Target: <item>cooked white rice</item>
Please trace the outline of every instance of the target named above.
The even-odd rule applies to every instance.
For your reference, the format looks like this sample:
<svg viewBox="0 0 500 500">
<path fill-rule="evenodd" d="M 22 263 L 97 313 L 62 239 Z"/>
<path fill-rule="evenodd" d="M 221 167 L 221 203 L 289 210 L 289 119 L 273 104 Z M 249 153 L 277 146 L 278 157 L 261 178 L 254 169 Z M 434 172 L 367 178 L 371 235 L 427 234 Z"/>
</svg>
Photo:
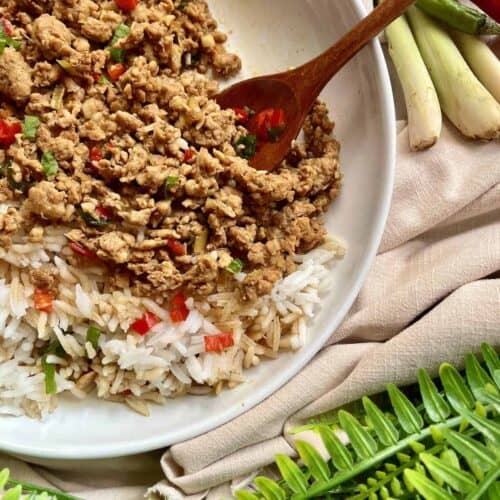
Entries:
<svg viewBox="0 0 500 500">
<path fill-rule="evenodd" d="M 321 305 L 320 291 L 335 259 L 343 257 L 343 246 L 332 241 L 320 248 L 297 258 L 298 269 L 276 284 L 271 294 L 250 302 L 242 302 L 234 282 L 244 279 L 244 275 L 238 275 L 219 285 L 218 291 L 202 302 L 187 299 L 190 314 L 183 323 L 171 323 L 169 312 L 150 299 L 134 297 L 129 289 L 105 292 L 106 272 L 101 267 L 78 269 L 66 263 L 65 227 L 48 228 L 43 244 L 30 243 L 26 236 L 20 236 L 8 250 L 0 249 L 0 414 L 17 415 L 25 414 L 38 419 L 55 409 L 58 395 L 46 395 L 41 357 L 49 342 L 57 340 L 66 356 L 50 354 L 46 362 L 56 365 L 57 393 L 70 392 L 77 398 L 83 398 L 95 388 L 98 397 L 126 403 L 130 408 L 144 415 L 148 414 L 147 402 L 163 403 L 166 398 L 188 393 L 203 394 L 214 390 L 218 393 L 224 386 L 233 387 L 243 381 L 243 371 L 259 364 L 262 357 L 275 358 L 280 350 L 299 349 L 307 340 L 309 321 Z M 34 288 L 29 279 L 29 270 L 50 262 L 58 268 L 60 279 L 58 299 L 53 301 L 53 312 L 49 314 L 34 309 Z M 204 336 L 223 332 L 233 332 L 235 345 L 222 353 L 205 353 Z M 147 311 L 154 313 L 161 321 L 145 337 L 129 332 L 130 325 Z M 96 324 L 102 331 L 97 351 L 86 339 L 87 328 Z"/>
</svg>

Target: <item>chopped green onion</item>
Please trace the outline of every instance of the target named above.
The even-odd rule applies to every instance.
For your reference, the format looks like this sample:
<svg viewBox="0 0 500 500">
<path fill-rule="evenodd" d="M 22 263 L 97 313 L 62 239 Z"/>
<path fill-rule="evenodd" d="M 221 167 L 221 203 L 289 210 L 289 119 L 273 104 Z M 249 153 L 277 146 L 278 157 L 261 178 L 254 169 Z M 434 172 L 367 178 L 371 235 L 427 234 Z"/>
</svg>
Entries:
<svg viewBox="0 0 500 500">
<path fill-rule="evenodd" d="M 188 1 L 187 0 L 183 0 L 179 3 L 178 8 L 178 10 L 184 10 L 188 3 Z"/>
<path fill-rule="evenodd" d="M 98 343 L 100 336 L 102 333 L 100 329 L 94 326 L 92 326 L 88 328 L 86 336 L 86 340 L 91 343 L 94 349 L 98 349 Z"/>
<path fill-rule="evenodd" d="M 24 120 L 23 129 L 23 134 L 25 138 L 31 140 L 35 140 L 37 131 L 41 123 L 38 117 L 29 115 L 26 115 Z"/>
<path fill-rule="evenodd" d="M 46 394 L 55 394 L 57 391 L 57 385 L 55 379 L 56 368 L 54 364 L 50 363 L 47 363 L 47 354 L 42 359 L 42 366 L 45 376 L 45 390 Z"/>
<path fill-rule="evenodd" d="M 109 49 L 111 59 L 115 62 L 119 63 L 123 63 L 125 56 L 126 52 L 123 48 L 113 47 Z"/>
<path fill-rule="evenodd" d="M 242 272 L 244 266 L 243 262 L 239 259 L 233 259 L 233 261 L 227 266 L 226 270 L 233 274 L 237 274 L 241 272 Z"/>
<path fill-rule="evenodd" d="M 125 38 L 129 35 L 131 30 L 130 27 L 124 24 L 119 24 L 115 30 L 114 34 L 111 41 L 110 45 L 113 46 L 121 39 Z"/>
<path fill-rule="evenodd" d="M 66 354 L 64 350 L 58 341 L 55 341 L 50 344 L 46 350 L 42 358 L 42 367 L 45 374 L 45 386 L 47 394 L 55 394 L 57 391 L 57 387 L 55 379 L 56 368 L 54 364 L 50 363 L 47 363 L 47 356 L 51 354 L 62 358 L 66 356 Z"/>
<path fill-rule="evenodd" d="M 98 219 L 88 212 L 82 209 L 80 205 L 79 204 L 76 208 L 76 209 L 78 213 L 86 224 L 89 226 L 98 228 L 106 226 L 109 222 L 104 218 L 100 218 Z"/>
<path fill-rule="evenodd" d="M 2 54 L 5 47 L 10 47 L 15 49 L 19 49 L 22 45 L 21 41 L 16 40 L 9 36 L 4 32 L 3 28 L 0 27 L 0 54 Z"/>
<path fill-rule="evenodd" d="M 58 171 L 58 163 L 53 153 L 49 151 L 44 153 L 41 160 L 42 168 L 44 173 L 46 177 L 54 176 Z"/>
<path fill-rule="evenodd" d="M 63 100 L 65 92 L 65 88 L 61 85 L 58 85 L 54 90 L 52 95 L 51 102 L 51 107 L 54 109 L 58 110 L 62 108 L 63 104 Z"/>
<path fill-rule="evenodd" d="M 180 178 L 173 176 L 168 176 L 165 181 L 164 186 L 164 195 L 166 199 L 169 195 L 170 189 L 175 186 L 178 182 Z"/>
<path fill-rule="evenodd" d="M 12 163 L 10 160 L 4 165 L 0 165 L 0 176 L 7 178 L 8 183 L 10 188 L 15 191 L 17 190 L 23 192 L 27 190 L 29 186 L 29 183 L 21 181 L 19 182 L 15 180 L 12 167 Z"/>
<path fill-rule="evenodd" d="M 257 146 L 257 136 L 253 134 L 249 134 L 245 136 L 238 139 L 234 145 L 236 151 L 239 156 L 246 159 L 250 160 L 255 154 Z"/>
</svg>

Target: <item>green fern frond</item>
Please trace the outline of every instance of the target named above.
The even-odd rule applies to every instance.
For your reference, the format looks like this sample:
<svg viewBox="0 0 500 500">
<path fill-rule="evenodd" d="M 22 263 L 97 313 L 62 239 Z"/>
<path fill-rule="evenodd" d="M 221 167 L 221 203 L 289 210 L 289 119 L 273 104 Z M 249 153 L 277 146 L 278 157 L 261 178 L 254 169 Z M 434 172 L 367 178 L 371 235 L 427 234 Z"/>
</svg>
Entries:
<svg viewBox="0 0 500 500">
<path fill-rule="evenodd" d="M 500 358 L 491 346 L 484 344 L 481 348 L 483 365 L 473 353 L 466 356 L 464 374 L 448 363 L 442 363 L 439 372 L 439 384 L 435 383 L 426 371 L 421 369 L 418 373 L 418 384 L 404 391 L 391 384 L 387 385 L 387 394 L 370 398 L 366 397 L 343 408 L 322 415 L 293 431 L 312 430 L 319 435 L 329 455 L 328 461 L 308 442 L 297 440 L 296 445 L 301 462 L 296 462 L 284 455 L 276 456 L 276 462 L 282 479 L 278 481 L 261 478 L 255 479 L 254 492 L 238 492 L 237 497 L 241 500 L 304 500 L 310 498 L 360 500 L 407 498 L 421 498 L 429 500 L 465 499 L 500 500 Z M 348 438 L 348 443 L 343 445 L 339 431 Z"/>
</svg>

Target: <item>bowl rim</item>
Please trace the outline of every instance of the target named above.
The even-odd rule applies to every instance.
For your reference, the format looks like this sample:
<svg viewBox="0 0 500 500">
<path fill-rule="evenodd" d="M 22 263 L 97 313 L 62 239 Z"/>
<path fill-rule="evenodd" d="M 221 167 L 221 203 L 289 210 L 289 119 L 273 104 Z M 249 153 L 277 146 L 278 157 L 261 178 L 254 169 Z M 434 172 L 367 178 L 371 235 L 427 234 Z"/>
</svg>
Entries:
<svg viewBox="0 0 500 500">
<path fill-rule="evenodd" d="M 0 442 L 0 450 L 25 458 L 35 458 L 53 460 L 85 460 L 108 459 L 127 456 L 164 448 L 199 436 L 227 423 L 251 409 L 273 394 L 299 373 L 320 350 L 345 318 L 359 293 L 376 256 L 383 234 L 390 209 L 394 184 L 396 160 L 396 124 L 394 98 L 388 69 L 381 45 L 378 39 L 374 39 L 368 46 L 372 49 L 377 71 L 380 75 L 381 120 L 387 135 L 387 147 L 384 152 L 386 158 L 386 171 L 387 181 L 384 185 L 381 195 L 381 202 L 372 240 L 367 249 L 367 253 L 353 286 L 331 322 L 330 327 L 311 341 L 306 352 L 299 351 L 296 360 L 287 368 L 276 374 L 268 383 L 245 400 L 245 406 L 237 405 L 221 414 L 208 418 L 177 433 L 173 436 L 171 432 L 165 435 L 158 435 L 136 441 L 125 440 L 119 444 L 107 445 L 105 450 L 98 447 L 81 449 L 77 446 L 62 451 L 49 446 L 32 448 L 30 446 L 11 444 L 5 445 Z M 361 0 L 354 0 L 352 4 L 356 13 L 360 18 L 367 15 L 367 11 Z"/>
</svg>

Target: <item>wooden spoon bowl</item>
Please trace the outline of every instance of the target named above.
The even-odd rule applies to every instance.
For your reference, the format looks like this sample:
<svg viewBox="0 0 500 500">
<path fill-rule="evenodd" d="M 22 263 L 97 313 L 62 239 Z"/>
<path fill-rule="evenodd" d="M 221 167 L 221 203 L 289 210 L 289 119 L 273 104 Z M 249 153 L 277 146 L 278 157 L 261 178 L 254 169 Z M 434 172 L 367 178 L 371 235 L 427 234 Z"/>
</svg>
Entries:
<svg viewBox="0 0 500 500">
<path fill-rule="evenodd" d="M 385 0 L 339 41 L 321 55 L 309 62 L 295 69 L 281 73 L 249 79 L 238 83 L 228 88 L 215 97 L 221 108 L 242 108 L 246 106 L 257 112 L 271 108 L 282 108 L 285 113 L 286 128 L 277 142 L 265 142 L 259 145 L 257 152 L 250 161 L 251 165 L 258 169 L 271 170 L 279 166 L 289 151 L 293 140 L 297 137 L 311 108 L 325 86 L 338 71 L 364 46 L 410 6 L 414 0 Z"/>
</svg>

